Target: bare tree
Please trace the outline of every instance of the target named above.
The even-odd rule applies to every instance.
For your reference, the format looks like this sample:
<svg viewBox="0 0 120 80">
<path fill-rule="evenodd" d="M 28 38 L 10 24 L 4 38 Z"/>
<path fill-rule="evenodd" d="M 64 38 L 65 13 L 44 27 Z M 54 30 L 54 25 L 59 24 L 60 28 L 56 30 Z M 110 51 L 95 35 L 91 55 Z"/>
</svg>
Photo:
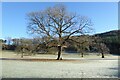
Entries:
<svg viewBox="0 0 120 80">
<path fill-rule="evenodd" d="M 84 16 L 80 16 L 74 13 L 72 13 L 68 12 L 65 6 L 63 5 L 55 5 L 54 7 L 50 7 L 42 11 L 36 12 L 32 12 L 28 14 L 28 32 L 34 34 L 38 34 L 42 37 L 47 37 L 48 41 L 47 39 L 48 43 L 50 40 L 55 40 L 53 39 L 57 38 L 58 44 L 58 55 L 57 60 L 58 60 L 62 59 L 61 54 L 62 47 L 65 43 L 68 39 L 69 40 L 72 35 L 83 34 L 88 33 L 91 28 L 89 27 L 92 26 L 91 20 L 88 18 Z"/>
<path fill-rule="evenodd" d="M 12 40 L 13 43 L 12 44 L 17 46 L 20 45 L 20 39 L 15 38 L 13 39 Z"/>
<path fill-rule="evenodd" d="M 93 43 L 96 48 L 97 48 L 100 53 L 101 53 L 103 59 L 105 57 L 104 54 L 109 53 L 109 49 L 105 44 L 102 39 L 103 38 L 98 37 L 100 36 L 95 36 L 94 38 L 94 42 Z"/>
<path fill-rule="evenodd" d="M 89 51 L 90 51 L 89 47 L 91 44 L 91 40 L 89 35 L 82 35 L 80 36 L 74 36 L 70 39 L 69 39 L 71 42 L 73 47 L 74 46 L 77 50 L 77 52 L 80 52 L 82 58 L 84 54 L 84 52 Z"/>
<path fill-rule="evenodd" d="M 85 51 L 88 50 L 89 50 L 90 40 L 89 41 L 89 36 L 85 35 L 78 37 L 78 39 L 75 39 L 75 42 L 78 44 L 76 44 L 78 51 L 81 53 L 81 57 L 83 57 Z"/>
</svg>

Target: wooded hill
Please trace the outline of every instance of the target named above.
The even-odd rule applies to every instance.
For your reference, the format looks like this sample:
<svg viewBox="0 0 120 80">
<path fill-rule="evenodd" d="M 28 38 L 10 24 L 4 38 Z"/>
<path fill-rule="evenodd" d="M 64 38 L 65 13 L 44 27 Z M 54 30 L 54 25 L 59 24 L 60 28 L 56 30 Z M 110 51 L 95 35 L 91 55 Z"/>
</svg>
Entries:
<svg viewBox="0 0 120 80">
<path fill-rule="evenodd" d="M 120 30 L 115 30 L 111 31 L 103 33 L 95 34 L 95 36 L 97 36 L 101 37 L 103 41 L 107 46 L 109 49 L 111 54 L 119 54 L 120 56 Z"/>
</svg>

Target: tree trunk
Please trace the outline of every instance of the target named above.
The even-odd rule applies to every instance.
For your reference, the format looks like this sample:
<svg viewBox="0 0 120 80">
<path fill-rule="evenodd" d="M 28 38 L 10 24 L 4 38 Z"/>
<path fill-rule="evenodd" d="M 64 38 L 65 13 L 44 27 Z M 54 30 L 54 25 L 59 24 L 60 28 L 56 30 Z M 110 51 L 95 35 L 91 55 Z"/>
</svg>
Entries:
<svg viewBox="0 0 120 80">
<path fill-rule="evenodd" d="M 62 48 L 62 46 L 58 46 L 58 56 L 57 60 L 62 60 L 61 54 Z"/>
<path fill-rule="evenodd" d="M 81 54 L 81 57 L 83 57 L 83 51 Z"/>
<path fill-rule="evenodd" d="M 22 51 L 21 58 L 23 58 L 23 54 L 24 54 Z"/>
<path fill-rule="evenodd" d="M 104 58 L 104 53 L 100 53 L 102 54 L 102 58 Z"/>
<path fill-rule="evenodd" d="M 25 48 L 22 48 L 22 52 L 21 57 L 22 59 L 25 52 Z"/>
</svg>

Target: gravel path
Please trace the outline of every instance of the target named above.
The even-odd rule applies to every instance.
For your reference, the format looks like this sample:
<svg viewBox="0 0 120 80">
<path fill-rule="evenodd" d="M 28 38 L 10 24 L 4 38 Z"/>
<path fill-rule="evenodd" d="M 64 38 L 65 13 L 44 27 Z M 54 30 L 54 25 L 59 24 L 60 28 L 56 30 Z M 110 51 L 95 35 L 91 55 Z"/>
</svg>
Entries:
<svg viewBox="0 0 120 80">
<path fill-rule="evenodd" d="M 2 66 L 1 65 L 0 68 L 2 67 L 2 75 L 1 77 L 6 78 L 118 78 L 118 59 L 114 59 L 117 57 L 113 57 L 112 59 L 93 59 L 91 58 L 87 59 L 83 58 L 83 59 L 76 60 L 75 61 L 73 57 L 72 59 L 74 60 L 69 61 L 61 61 L 63 60 L 57 61 L 32 61 L 18 60 L 0 60 L 1 61 L 2 61 Z M 46 58 L 45 56 L 44 58 Z"/>
</svg>

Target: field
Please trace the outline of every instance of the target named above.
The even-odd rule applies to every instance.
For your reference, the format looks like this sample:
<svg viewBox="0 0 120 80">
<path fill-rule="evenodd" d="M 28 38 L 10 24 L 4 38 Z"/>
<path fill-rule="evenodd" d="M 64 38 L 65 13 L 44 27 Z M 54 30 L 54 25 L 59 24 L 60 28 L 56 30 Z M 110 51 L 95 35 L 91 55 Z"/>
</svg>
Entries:
<svg viewBox="0 0 120 80">
<path fill-rule="evenodd" d="M 26 56 L 22 59 L 20 56 L 13 52 L 3 51 L 4 52 L 0 52 L 0 55 L 2 55 L 0 58 L 1 64 L 0 69 L 2 69 L 2 72 L 1 77 L 4 78 L 118 78 L 118 76 L 120 76 L 118 72 L 118 56 L 112 55 L 106 55 L 104 59 L 101 58 L 101 56 L 93 55 L 87 55 L 82 58 L 77 54 L 63 54 L 63 60 L 55 60 L 57 56 L 57 55 L 44 54 L 31 56 Z"/>
</svg>

